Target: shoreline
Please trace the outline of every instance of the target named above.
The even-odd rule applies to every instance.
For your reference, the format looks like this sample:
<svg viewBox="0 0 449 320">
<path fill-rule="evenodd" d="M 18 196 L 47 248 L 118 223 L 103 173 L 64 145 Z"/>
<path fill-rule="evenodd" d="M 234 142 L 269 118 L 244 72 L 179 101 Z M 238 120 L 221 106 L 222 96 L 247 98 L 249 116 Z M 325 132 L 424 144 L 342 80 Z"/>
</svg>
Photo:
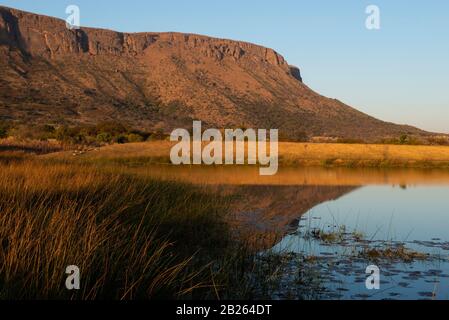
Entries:
<svg viewBox="0 0 449 320">
<path fill-rule="evenodd" d="M 337 167 L 360 168 L 413 168 L 434 169 L 438 168 L 449 169 L 449 146 L 421 146 L 399 145 L 355 144 L 295 143 L 279 142 L 279 167 Z M 154 141 L 150 142 L 108 145 L 92 151 L 83 152 L 76 154 L 70 151 L 61 152 L 44 155 L 43 157 L 52 159 L 77 157 L 86 160 L 99 160 L 124 163 L 129 163 L 170 164 L 170 149 L 176 144 L 168 141 Z M 251 166 L 247 164 L 235 166 Z M 213 165 L 219 167 L 224 165 Z"/>
</svg>

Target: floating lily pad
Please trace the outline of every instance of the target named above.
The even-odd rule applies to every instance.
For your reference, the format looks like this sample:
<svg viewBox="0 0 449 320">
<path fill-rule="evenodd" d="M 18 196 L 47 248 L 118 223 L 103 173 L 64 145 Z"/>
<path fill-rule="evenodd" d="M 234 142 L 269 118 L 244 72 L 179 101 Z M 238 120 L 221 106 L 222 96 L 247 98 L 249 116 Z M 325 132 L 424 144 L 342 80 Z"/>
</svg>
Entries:
<svg viewBox="0 0 449 320">
<path fill-rule="evenodd" d="M 419 292 L 418 294 L 423 297 L 434 297 L 434 293 L 430 292 Z"/>
<path fill-rule="evenodd" d="M 358 294 L 353 296 L 355 297 L 353 298 L 366 299 L 367 299 L 371 297 L 370 295 L 366 294 Z"/>
</svg>

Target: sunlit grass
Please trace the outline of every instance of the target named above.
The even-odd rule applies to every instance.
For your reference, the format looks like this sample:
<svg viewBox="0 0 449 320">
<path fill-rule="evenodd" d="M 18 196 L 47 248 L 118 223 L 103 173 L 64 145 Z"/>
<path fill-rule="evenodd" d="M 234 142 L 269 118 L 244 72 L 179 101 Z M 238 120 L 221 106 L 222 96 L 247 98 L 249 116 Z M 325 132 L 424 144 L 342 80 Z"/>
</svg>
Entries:
<svg viewBox="0 0 449 320">
<path fill-rule="evenodd" d="M 398 145 L 352 144 L 330 144 L 308 143 L 295 143 L 279 142 L 279 162 L 281 167 L 316 166 L 339 167 L 372 167 L 381 168 L 398 167 L 449 168 L 449 146 L 422 146 Z M 101 148 L 100 150 L 88 152 L 78 157 L 85 160 L 100 160 L 106 162 L 129 163 L 133 164 L 152 163 L 170 163 L 170 150 L 174 143 L 167 141 L 153 141 L 155 142 L 134 143 L 122 145 L 113 145 Z M 49 155 L 49 157 L 73 157 L 72 153 L 67 152 L 61 154 Z"/>
<path fill-rule="evenodd" d="M 83 164 L 48 163 L 34 160 L 0 164 L 0 299 L 127 299 L 216 297 L 230 291 L 233 274 L 227 269 L 231 263 L 244 263 L 239 259 L 235 260 L 236 251 L 243 256 L 244 249 L 233 243 L 224 222 L 227 200 L 210 194 L 200 187 L 160 181 L 126 174 L 119 169 L 104 171 L 94 166 Z M 69 291 L 64 287 L 65 267 L 76 264 L 81 269 L 81 291 Z M 235 290 L 234 295 L 239 291 L 234 283 Z"/>
</svg>

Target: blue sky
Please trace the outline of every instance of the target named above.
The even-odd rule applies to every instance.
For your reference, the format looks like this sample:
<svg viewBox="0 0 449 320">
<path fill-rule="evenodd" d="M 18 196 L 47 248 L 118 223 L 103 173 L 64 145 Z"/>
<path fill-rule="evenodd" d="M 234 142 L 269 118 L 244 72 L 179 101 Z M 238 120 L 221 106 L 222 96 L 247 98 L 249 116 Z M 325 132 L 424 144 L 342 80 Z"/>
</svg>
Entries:
<svg viewBox="0 0 449 320">
<path fill-rule="evenodd" d="M 327 0 L 280 0 L 274 1 L 228 0 L 224 1 L 202 0 L 130 0 L 126 1 L 88 0 L 20 0 L 4 1 L 0 0 L 0 4 L 38 13 L 65 18 L 66 5 L 77 4 L 81 11 L 81 24 L 85 26 L 100 27 L 129 32 L 142 31 L 179 31 L 247 41 L 273 48 L 284 56 L 290 63 L 300 67 L 306 84 L 321 94 L 341 100 L 362 111 L 387 121 L 410 124 L 432 131 L 449 132 L 449 1 L 445 0 L 347 0 L 343 1 Z M 365 29 L 366 7 L 371 4 L 379 6 L 381 17 L 381 30 L 371 30 Z"/>
</svg>

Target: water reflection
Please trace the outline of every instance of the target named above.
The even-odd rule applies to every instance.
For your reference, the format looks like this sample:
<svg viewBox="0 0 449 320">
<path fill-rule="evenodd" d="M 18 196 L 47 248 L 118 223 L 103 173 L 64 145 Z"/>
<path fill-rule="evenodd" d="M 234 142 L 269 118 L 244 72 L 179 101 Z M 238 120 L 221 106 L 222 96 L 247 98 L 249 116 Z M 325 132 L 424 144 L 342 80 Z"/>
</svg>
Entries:
<svg viewBox="0 0 449 320">
<path fill-rule="evenodd" d="M 387 169 L 379 169 L 359 168 L 355 169 L 345 168 L 302 167 L 294 168 L 280 168 L 278 173 L 274 176 L 260 176 L 257 167 L 243 166 L 179 166 L 161 165 L 159 166 L 146 166 L 133 168 L 135 173 L 149 175 L 163 179 L 189 182 L 197 184 L 216 185 L 254 185 L 287 186 L 307 185 L 312 186 L 355 186 L 378 185 L 392 185 L 405 187 L 419 185 L 449 185 L 449 170 Z"/>
<path fill-rule="evenodd" d="M 449 299 L 449 219 L 449 186 L 394 187 L 390 186 L 367 186 L 356 190 L 337 199 L 316 206 L 303 215 L 296 231 L 287 235 L 273 248 L 274 252 L 289 252 L 311 257 L 317 257 L 318 264 L 325 289 L 324 298 L 359 299 Z M 382 291 L 368 291 L 365 286 L 365 268 L 373 262 L 368 259 L 360 258 L 356 253 L 364 247 L 381 248 L 392 244 L 404 246 L 417 252 L 428 254 L 428 258 L 421 261 L 377 261 L 382 271 Z M 334 230 L 343 226 L 348 234 L 356 232 L 363 235 L 364 242 L 346 242 L 326 243 L 312 239 L 304 239 L 305 230 Z M 281 290 L 277 293 L 282 297 L 286 293 Z M 298 266 L 292 262 L 292 269 Z"/>
<path fill-rule="evenodd" d="M 299 168 L 281 169 L 275 177 L 260 177 L 257 168 L 247 167 L 161 167 L 135 168 L 136 173 L 152 175 L 159 178 L 201 184 L 220 193 L 231 195 L 233 200 L 230 221 L 240 238 L 250 243 L 255 250 L 292 254 L 292 260 L 286 267 L 280 280 L 281 286 L 274 298 L 299 298 L 294 293 L 300 288 L 296 279 L 301 267 L 308 266 L 308 270 L 314 272 L 312 278 L 319 278 L 324 288 L 322 299 L 449 299 L 449 188 L 449 170 L 403 170 Z M 377 261 L 382 271 L 382 291 L 367 291 L 364 283 L 366 278 L 365 269 L 372 261 L 358 256 L 360 250 L 367 247 L 379 248 L 386 245 L 403 246 L 409 249 L 428 254 L 431 258 L 421 261 L 404 262 L 398 261 Z M 363 236 L 364 241 L 342 241 L 330 244 L 314 239 L 304 240 L 304 230 L 332 230 L 343 226 L 347 235 L 355 232 Z M 303 257 L 299 263 L 297 257 Z"/>
<path fill-rule="evenodd" d="M 255 250 L 260 250 L 268 248 L 272 246 L 286 235 L 295 231 L 298 227 L 301 216 L 308 211 L 321 203 L 334 200 L 357 189 L 359 187 L 347 186 L 314 186 L 301 185 L 297 186 L 229 186 L 225 187 L 228 193 L 234 195 L 234 200 L 232 206 L 232 214 L 228 221 L 235 226 L 235 230 L 239 233 L 239 237 L 245 241 L 250 243 Z"/>
</svg>

